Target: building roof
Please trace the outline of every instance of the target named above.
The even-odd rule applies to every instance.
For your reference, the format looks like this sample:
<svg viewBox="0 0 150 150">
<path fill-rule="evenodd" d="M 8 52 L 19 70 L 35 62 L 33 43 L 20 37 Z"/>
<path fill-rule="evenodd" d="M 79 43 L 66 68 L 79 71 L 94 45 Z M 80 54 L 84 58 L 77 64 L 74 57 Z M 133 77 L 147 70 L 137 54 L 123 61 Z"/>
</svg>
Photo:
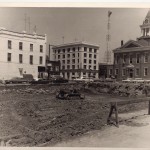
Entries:
<svg viewBox="0 0 150 150">
<path fill-rule="evenodd" d="M 75 46 L 82 45 L 91 46 L 92 47 L 99 48 L 99 46 L 98 45 L 85 42 L 76 42 L 72 43 L 68 43 L 54 46 L 53 49 L 55 49 L 65 47 Z"/>
<path fill-rule="evenodd" d="M 24 37 L 31 38 L 44 39 L 46 38 L 46 34 L 44 35 L 39 35 L 36 33 L 30 34 L 32 33 L 28 33 L 25 31 L 20 32 L 12 31 L 8 30 L 2 27 L 0 27 L 0 34 L 11 35 L 11 36 Z"/>
</svg>

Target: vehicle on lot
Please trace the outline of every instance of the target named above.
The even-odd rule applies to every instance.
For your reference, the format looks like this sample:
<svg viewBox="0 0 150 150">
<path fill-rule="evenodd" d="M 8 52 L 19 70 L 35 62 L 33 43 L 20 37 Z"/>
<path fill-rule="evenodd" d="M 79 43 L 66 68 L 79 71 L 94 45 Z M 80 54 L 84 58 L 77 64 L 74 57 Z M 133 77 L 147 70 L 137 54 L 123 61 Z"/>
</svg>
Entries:
<svg viewBox="0 0 150 150">
<path fill-rule="evenodd" d="M 32 75 L 30 74 L 23 74 L 23 77 L 14 77 L 9 80 L 5 80 L 5 84 L 14 84 L 25 83 L 29 83 L 34 80 Z"/>
<path fill-rule="evenodd" d="M 50 80 L 45 79 L 41 78 L 37 78 L 39 79 L 36 79 L 30 82 L 32 84 L 49 84 L 50 82 Z"/>
<path fill-rule="evenodd" d="M 56 98 L 59 99 L 69 100 L 73 98 L 78 99 L 84 99 L 85 97 L 85 95 L 80 93 L 77 89 L 69 90 L 71 91 L 66 91 L 62 89 L 56 94 Z"/>
<path fill-rule="evenodd" d="M 51 76 L 50 81 L 53 83 L 65 83 L 69 82 L 69 80 L 64 78 L 63 77 L 59 75 L 54 75 L 56 76 Z"/>
<path fill-rule="evenodd" d="M 74 81 L 79 82 L 93 82 L 94 81 L 93 78 L 87 77 L 82 77 L 78 78 L 75 78 Z"/>
</svg>

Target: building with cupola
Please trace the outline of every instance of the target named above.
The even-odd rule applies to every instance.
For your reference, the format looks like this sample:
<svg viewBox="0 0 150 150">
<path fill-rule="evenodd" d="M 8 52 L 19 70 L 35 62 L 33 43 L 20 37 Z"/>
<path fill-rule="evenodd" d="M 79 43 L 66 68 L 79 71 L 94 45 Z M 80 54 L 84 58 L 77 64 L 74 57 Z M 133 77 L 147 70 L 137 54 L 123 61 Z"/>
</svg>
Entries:
<svg viewBox="0 0 150 150">
<path fill-rule="evenodd" d="M 135 40 L 130 40 L 125 43 L 124 44 L 122 40 L 121 42 L 121 46 L 113 50 L 114 54 L 114 66 L 113 73 L 116 78 L 116 79 L 121 80 L 129 78 L 134 78 L 132 79 L 139 78 L 146 79 L 150 79 L 150 10 L 149 10 L 142 24 L 141 26 L 140 24 L 141 32 L 141 37 L 140 37 Z M 108 72 L 109 74 L 109 71 Z"/>
</svg>

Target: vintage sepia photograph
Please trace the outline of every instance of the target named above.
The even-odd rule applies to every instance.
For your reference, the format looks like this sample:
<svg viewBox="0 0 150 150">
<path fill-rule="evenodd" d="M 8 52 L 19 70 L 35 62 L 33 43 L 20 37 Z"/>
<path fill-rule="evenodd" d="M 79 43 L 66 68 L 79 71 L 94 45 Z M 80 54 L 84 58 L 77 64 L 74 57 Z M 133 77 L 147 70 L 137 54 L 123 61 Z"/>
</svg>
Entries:
<svg viewBox="0 0 150 150">
<path fill-rule="evenodd" d="M 99 7 L 52 7 L 48 6 L 44 7 L 34 7 L 34 5 L 29 7 L 0 7 L 0 108 L 0 147 L 7 147 L 82 147 L 115 148 L 149 148 L 150 144 L 149 140 L 150 122 L 150 21 L 150 8 L 143 8 Z"/>
</svg>

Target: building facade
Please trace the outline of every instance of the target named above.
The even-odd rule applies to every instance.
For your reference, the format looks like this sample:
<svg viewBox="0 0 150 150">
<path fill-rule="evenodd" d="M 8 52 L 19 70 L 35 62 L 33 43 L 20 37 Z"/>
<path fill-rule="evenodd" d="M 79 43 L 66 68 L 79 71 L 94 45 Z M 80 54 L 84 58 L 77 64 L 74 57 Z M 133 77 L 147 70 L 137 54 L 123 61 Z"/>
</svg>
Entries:
<svg viewBox="0 0 150 150">
<path fill-rule="evenodd" d="M 22 32 L 22 33 L 10 31 L 3 28 L 0 28 L 0 75 L 0 79 L 10 79 L 13 77 L 22 77 L 23 74 L 32 74 L 34 78 L 37 78 L 38 76 L 42 76 L 45 71 L 46 57 L 46 42 L 47 40 L 46 35 L 29 34 L 25 33 L 27 32 Z"/>
<path fill-rule="evenodd" d="M 149 11 L 146 16 L 144 21 L 142 25 L 140 26 L 142 33 L 141 37 L 137 38 L 137 40 L 130 40 L 124 44 L 122 42 L 121 47 L 117 48 L 113 51 L 114 53 L 114 72 L 113 72 L 117 79 L 120 80 L 130 78 L 139 78 L 150 79 L 150 11 Z"/>
<path fill-rule="evenodd" d="M 47 60 L 47 68 L 48 74 L 48 78 L 53 75 L 60 75 L 60 61 L 55 61 Z"/>
<path fill-rule="evenodd" d="M 76 43 L 72 43 L 60 45 L 53 47 L 54 57 L 56 61 L 60 61 L 61 67 L 61 75 L 67 79 L 72 79 L 78 77 L 87 76 L 85 77 L 93 76 L 98 77 L 98 69 L 99 51 L 99 46 L 94 45 L 82 42 L 78 42 Z"/>
</svg>

